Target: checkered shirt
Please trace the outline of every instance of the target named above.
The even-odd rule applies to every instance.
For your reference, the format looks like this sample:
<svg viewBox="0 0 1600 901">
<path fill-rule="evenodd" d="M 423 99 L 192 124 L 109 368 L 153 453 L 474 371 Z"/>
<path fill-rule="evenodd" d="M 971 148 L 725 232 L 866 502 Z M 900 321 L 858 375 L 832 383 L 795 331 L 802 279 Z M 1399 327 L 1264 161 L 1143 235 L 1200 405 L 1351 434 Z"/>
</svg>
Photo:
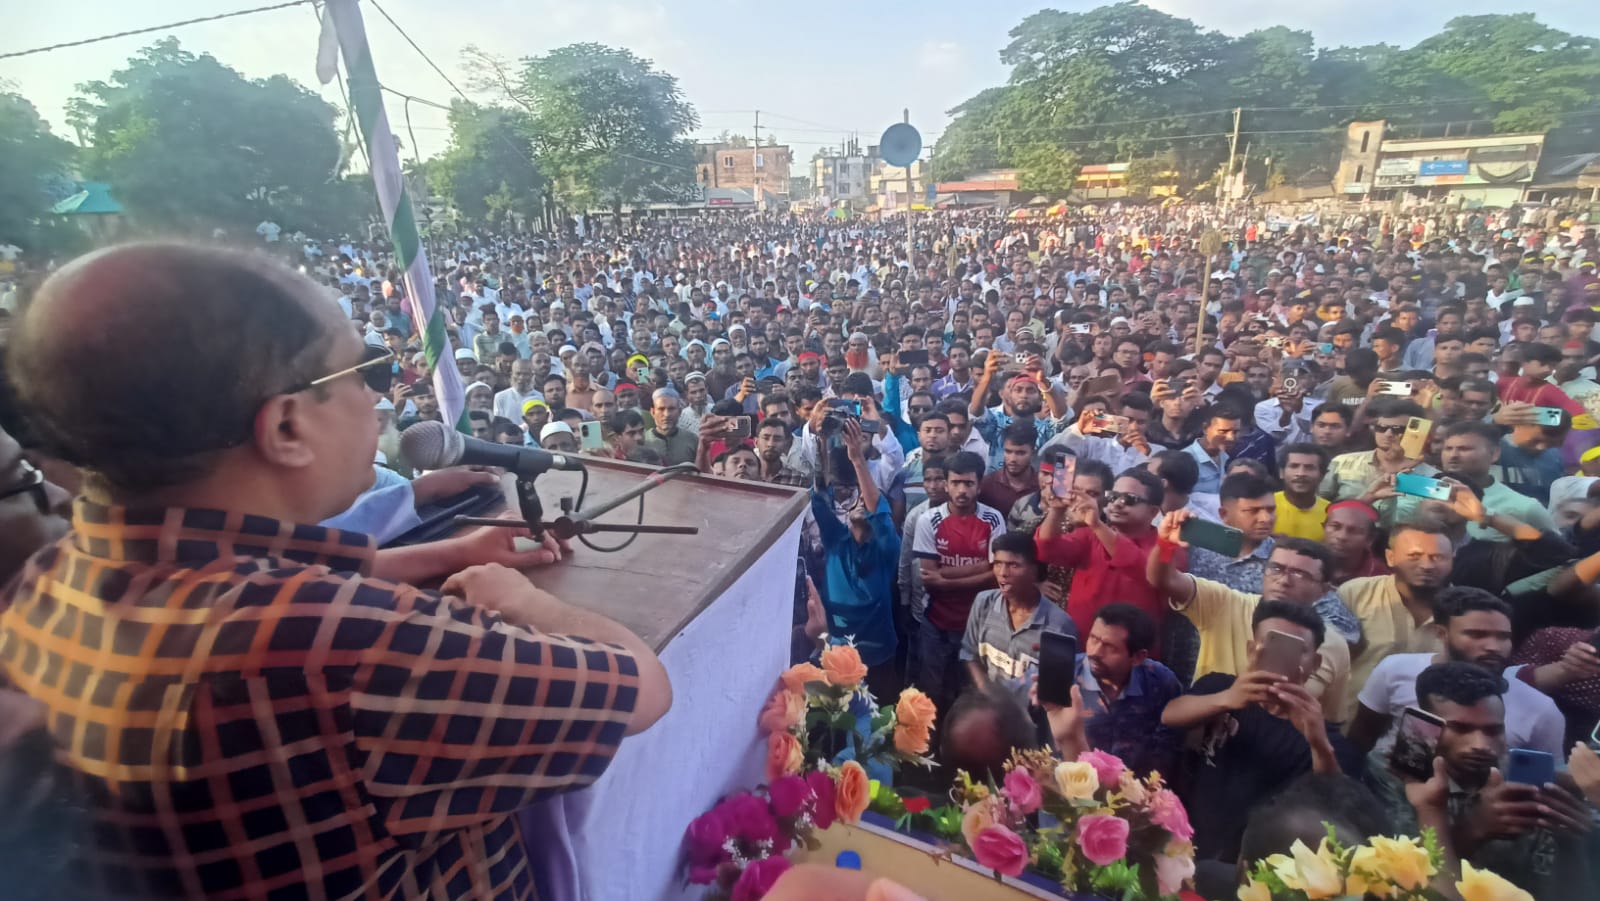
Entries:
<svg viewBox="0 0 1600 901">
<path fill-rule="evenodd" d="M 0 678 L 47 705 L 59 763 L 88 800 L 95 827 L 81 849 L 84 891 L 97 897 L 528 899 L 535 882 L 513 812 L 542 797 L 591 784 L 609 764 L 637 698 L 637 662 L 612 645 L 532 632 L 457 599 L 367 577 L 375 552 L 370 536 L 222 511 L 107 507 L 78 500 L 71 534 L 34 557 L 11 588 L 0 621 Z"/>
</svg>

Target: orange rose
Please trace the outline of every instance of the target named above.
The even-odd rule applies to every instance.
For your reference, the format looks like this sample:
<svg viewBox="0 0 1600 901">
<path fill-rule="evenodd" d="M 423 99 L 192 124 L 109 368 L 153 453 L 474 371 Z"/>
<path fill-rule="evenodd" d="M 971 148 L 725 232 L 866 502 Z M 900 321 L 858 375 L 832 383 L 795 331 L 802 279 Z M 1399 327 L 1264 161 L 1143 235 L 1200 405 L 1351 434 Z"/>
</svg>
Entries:
<svg viewBox="0 0 1600 901">
<path fill-rule="evenodd" d="M 845 762 L 838 772 L 836 780 L 835 810 L 837 817 L 845 822 L 855 824 L 869 805 L 871 791 L 868 777 L 863 767 L 854 760 Z"/>
<path fill-rule="evenodd" d="M 761 729 L 766 732 L 778 732 L 787 731 L 804 720 L 806 712 L 806 700 L 805 696 L 786 689 L 779 689 L 771 698 L 760 715 L 758 722 Z"/>
<path fill-rule="evenodd" d="M 821 653 L 822 669 L 832 685 L 851 690 L 867 676 L 867 669 L 855 648 L 847 645 L 837 645 L 829 648 Z"/>
<path fill-rule="evenodd" d="M 776 731 L 768 735 L 768 747 L 766 763 L 766 781 L 770 784 L 783 776 L 798 774 L 803 764 L 803 752 L 797 737 L 785 731 Z"/>
<path fill-rule="evenodd" d="M 806 684 L 810 682 L 827 682 L 828 678 L 822 669 L 808 662 L 804 662 L 791 667 L 782 674 L 781 679 L 784 688 L 788 691 L 804 695 Z"/>
<path fill-rule="evenodd" d="M 909 687 L 902 691 L 896 707 L 896 720 L 899 725 L 920 729 L 925 735 L 933 726 L 937 713 L 936 705 L 928 696 L 916 688 Z"/>
<path fill-rule="evenodd" d="M 930 734 L 928 729 L 900 724 L 895 727 L 893 733 L 893 742 L 896 749 L 903 753 L 911 755 L 922 755 L 928 752 L 930 745 Z"/>
</svg>

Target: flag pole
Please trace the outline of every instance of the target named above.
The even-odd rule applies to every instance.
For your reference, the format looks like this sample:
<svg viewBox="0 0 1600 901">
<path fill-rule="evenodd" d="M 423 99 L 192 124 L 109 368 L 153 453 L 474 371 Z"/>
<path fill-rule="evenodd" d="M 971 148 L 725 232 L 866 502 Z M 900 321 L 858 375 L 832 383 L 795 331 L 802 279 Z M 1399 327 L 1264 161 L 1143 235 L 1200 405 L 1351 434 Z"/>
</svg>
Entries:
<svg viewBox="0 0 1600 901">
<path fill-rule="evenodd" d="M 434 294 L 434 281 L 401 168 L 397 146 L 386 113 L 361 14 L 356 0 L 326 0 L 324 5 L 322 43 L 317 72 L 325 85 L 334 75 L 329 43 L 335 35 L 348 77 L 349 102 L 370 162 L 371 174 L 403 279 L 412 317 L 421 338 L 443 420 L 464 432 L 471 431 L 465 408 L 464 389 L 446 328 L 445 313 Z"/>
</svg>

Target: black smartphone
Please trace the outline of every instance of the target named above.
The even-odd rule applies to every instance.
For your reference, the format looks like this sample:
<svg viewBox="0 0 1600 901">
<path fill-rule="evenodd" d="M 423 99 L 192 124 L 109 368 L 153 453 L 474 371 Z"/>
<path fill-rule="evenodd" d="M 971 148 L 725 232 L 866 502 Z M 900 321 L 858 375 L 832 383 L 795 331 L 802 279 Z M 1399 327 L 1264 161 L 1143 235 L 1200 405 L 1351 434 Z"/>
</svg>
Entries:
<svg viewBox="0 0 1600 901">
<path fill-rule="evenodd" d="M 901 365 L 911 367 L 929 364 L 929 353 L 925 350 L 905 350 L 898 353 L 898 360 Z"/>
<path fill-rule="evenodd" d="M 1509 759 L 1505 774 L 1505 782 L 1540 787 L 1555 780 L 1555 758 L 1548 752 L 1517 748 L 1509 750 Z"/>
<path fill-rule="evenodd" d="M 1040 634 L 1039 659 L 1037 678 L 1037 698 L 1042 703 L 1049 703 L 1059 706 L 1071 706 L 1070 690 L 1075 679 L 1075 669 L 1077 650 L 1077 641 L 1073 636 L 1062 633 L 1046 631 Z"/>
<path fill-rule="evenodd" d="M 1241 552 L 1243 536 L 1241 531 L 1224 525 L 1200 518 L 1190 518 L 1183 523 L 1180 529 L 1180 539 L 1192 547 L 1203 548 L 1230 558 L 1237 558 Z"/>
<path fill-rule="evenodd" d="M 1445 724 L 1442 718 L 1415 707 L 1407 707 L 1402 713 L 1396 732 L 1395 741 L 1389 756 L 1390 767 L 1398 773 L 1423 782 L 1433 777 L 1433 763 L 1438 742 L 1443 732 Z"/>
<path fill-rule="evenodd" d="M 421 385 L 413 387 L 407 397 L 414 399 L 420 397 L 431 396 L 433 392 L 431 386 Z"/>
</svg>

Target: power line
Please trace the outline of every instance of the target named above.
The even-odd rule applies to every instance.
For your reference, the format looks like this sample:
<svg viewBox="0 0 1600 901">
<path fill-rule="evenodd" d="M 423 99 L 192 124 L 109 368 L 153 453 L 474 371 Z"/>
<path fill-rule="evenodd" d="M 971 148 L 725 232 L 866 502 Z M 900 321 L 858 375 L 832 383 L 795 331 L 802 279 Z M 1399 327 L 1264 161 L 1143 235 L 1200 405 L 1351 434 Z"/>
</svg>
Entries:
<svg viewBox="0 0 1600 901">
<path fill-rule="evenodd" d="M 308 4 L 313 0 L 288 0 L 286 2 L 200 17 L 159 25 L 151 26 L 23 50 L 0 53 L 0 60 L 20 57 L 160 31 L 166 31 L 186 26 L 272 11 Z"/>
<path fill-rule="evenodd" d="M 376 0 L 369 0 L 373 6 L 400 35 L 449 86 L 461 97 L 470 101 L 470 99 L 454 82 L 416 43 L 409 35 L 383 8 Z"/>
</svg>

